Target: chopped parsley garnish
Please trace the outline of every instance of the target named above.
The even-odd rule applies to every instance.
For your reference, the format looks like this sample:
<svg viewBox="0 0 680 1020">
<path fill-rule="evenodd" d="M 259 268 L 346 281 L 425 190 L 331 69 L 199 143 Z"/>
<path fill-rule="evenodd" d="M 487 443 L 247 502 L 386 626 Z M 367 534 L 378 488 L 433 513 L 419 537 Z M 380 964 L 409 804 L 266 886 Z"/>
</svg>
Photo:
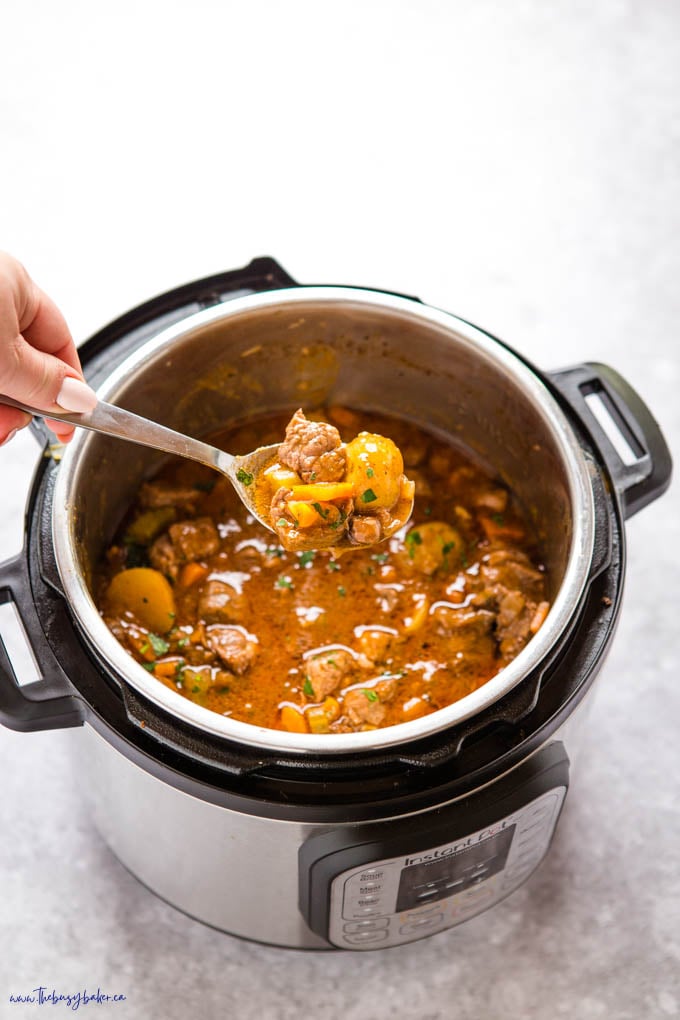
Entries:
<svg viewBox="0 0 680 1020">
<path fill-rule="evenodd" d="M 381 553 L 372 554 L 371 558 L 381 565 L 386 563 L 389 557 L 387 553 L 383 552 Z"/>
<path fill-rule="evenodd" d="M 143 668 L 152 673 L 155 667 L 155 663 L 154 663 L 147 662 L 142 664 Z"/>
<path fill-rule="evenodd" d="M 251 473 L 247 472 L 242 468 L 237 471 L 236 476 L 237 480 L 246 486 L 248 486 L 252 484 L 254 477 Z"/>
<path fill-rule="evenodd" d="M 497 524 L 499 527 L 503 527 L 505 522 L 504 516 L 499 513 L 494 513 L 491 518 L 493 522 Z"/>
<path fill-rule="evenodd" d="M 335 560 L 330 560 L 328 564 L 328 569 L 332 571 L 336 571 L 340 570 L 340 564 Z"/>
<path fill-rule="evenodd" d="M 267 546 L 265 552 L 267 556 L 271 556 L 282 557 L 284 554 L 284 549 L 279 546 Z M 279 524 L 281 523 L 279 520 Z"/>
<path fill-rule="evenodd" d="M 290 523 L 286 518 L 282 517 L 278 519 L 277 523 L 277 527 L 285 527 L 283 526 L 289 527 Z"/>
<path fill-rule="evenodd" d="M 378 696 L 375 691 L 368 689 L 364 689 L 363 692 L 369 702 L 375 702 L 379 700 Z"/>
<path fill-rule="evenodd" d="M 337 589 L 338 593 L 341 597 L 345 597 L 346 595 L 346 590 L 344 586 L 340 585 L 339 585 Z"/>
<path fill-rule="evenodd" d="M 368 467 L 366 471 L 366 476 L 369 478 L 373 478 L 375 473 L 373 469 L 374 468 Z"/>
<path fill-rule="evenodd" d="M 372 488 L 367 488 L 361 495 L 361 501 L 364 503 L 370 503 L 377 500 L 377 496 Z"/>
<path fill-rule="evenodd" d="M 312 564 L 314 560 L 315 556 L 315 550 L 307 550 L 299 554 L 299 562 L 301 567 L 305 567 Z"/>
<path fill-rule="evenodd" d="M 451 551 L 455 548 L 456 542 L 454 541 L 448 541 L 443 546 L 443 554 L 446 556 Z"/>
<path fill-rule="evenodd" d="M 325 521 L 329 515 L 329 509 L 324 509 L 319 502 L 315 502 L 311 504 L 313 508 Z"/>
<path fill-rule="evenodd" d="M 310 476 L 310 481 L 312 482 L 316 481 L 317 475 L 318 474 L 314 471 L 313 471 Z"/>
<path fill-rule="evenodd" d="M 408 550 L 408 554 L 411 559 L 413 559 L 415 555 L 415 546 L 422 544 L 422 535 L 416 530 L 411 530 L 407 535 L 405 541 Z"/>
<path fill-rule="evenodd" d="M 303 691 L 306 696 L 310 697 L 314 697 L 314 692 L 312 684 L 310 678 L 307 676 L 305 679 L 303 686 Z"/>
<path fill-rule="evenodd" d="M 293 589 L 294 586 L 292 580 L 288 576 L 280 575 L 276 582 L 276 587 L 283 589 Z"/>
<path fill-rule="evenodd" d="M 188 642 L 188 638 L 184 637 L 177 641 L 177 648 L 181 648 L 185 647 Z"/>
<path fill-rule="evenodd" d="M 156 655 L 164 655 L 169 649 L 170 645 L 166 640 L 153 633 L 149 633 L 148 637 L 151 647 Z"/>
<path fill-rule="evenodd" d="M 345 522 L 347 518 L 347 514 L 344 510 L 340 509 L 339 516 L 337 520 L 329 524 L 329 527 L 333 530 L 337 530 Z"/>
</svg>

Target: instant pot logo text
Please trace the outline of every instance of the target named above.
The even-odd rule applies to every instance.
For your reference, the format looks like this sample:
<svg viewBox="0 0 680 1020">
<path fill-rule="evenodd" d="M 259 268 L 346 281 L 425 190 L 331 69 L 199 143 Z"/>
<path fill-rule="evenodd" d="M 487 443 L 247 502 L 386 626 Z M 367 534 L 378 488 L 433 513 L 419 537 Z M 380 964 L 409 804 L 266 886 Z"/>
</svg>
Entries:
<svg viewBox="0 0 680 1020">
<path fill-rule="evenodd" d="M 24 1004 L 28 1003 L 40 1006 L 45 1005 L 62 1005 L 74 1012 L 82 1006 L 92 1006 L 126 1001 L 126 995 L 119 993 L 113 994 L 102 992 L 101 988 L 97 988 L 96 992 L 88 992 L 86 988 L 69 994 L 58 992 L 52 987 L 51 991 L 47 986 L 38 986 L 26 994 L 10 994 L 9 999 L 10 1004 Z"/>
<path fill-rule="evenodd" d="M 404 866 L 430 863 L 459 853 L 476 845 L 506 829 L 509 821 L 505 819 L 497 824 L 484 829 L 472 836 L 466 837 L 457 842 L 430 851 L 416 856 L 404 858 Z"/>
</svg>

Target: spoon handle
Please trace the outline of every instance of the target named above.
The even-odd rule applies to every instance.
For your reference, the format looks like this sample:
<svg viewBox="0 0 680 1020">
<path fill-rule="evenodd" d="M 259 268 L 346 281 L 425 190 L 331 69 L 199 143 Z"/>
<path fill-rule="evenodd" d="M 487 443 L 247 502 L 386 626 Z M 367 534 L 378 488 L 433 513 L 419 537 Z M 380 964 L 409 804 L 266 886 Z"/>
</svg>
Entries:
<svg viewBox="0 0 680 1020">
<path fill-rule="evenodd" d="M 226 473 L 230 470 L 234 459 L 231 455 L 207 444 L 179 433 L 124 409 L 100 400 L 93 410 L 84 413 L 62 412 L 54 413 L 31 407 L 0 393 L 0 403 L 20 409 L 30 414 L 67 423 L 150 447 L 168 453 L 183 456 Z"/>
</svg>

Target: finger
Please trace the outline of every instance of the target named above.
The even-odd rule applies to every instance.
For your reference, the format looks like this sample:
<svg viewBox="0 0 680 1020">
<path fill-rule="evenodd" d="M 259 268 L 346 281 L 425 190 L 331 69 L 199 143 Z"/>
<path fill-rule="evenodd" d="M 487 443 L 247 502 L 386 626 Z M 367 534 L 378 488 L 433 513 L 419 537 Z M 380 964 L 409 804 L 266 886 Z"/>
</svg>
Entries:
<svg viewBox="0 0 680 1020">
<path fill-rule="evenodd" d="M 31 420 L 31 416 L 17 409 L 6 406 L 0 407 L 0 445 L 6 442 L 19 430 L 25 427 Z"/>
<path fill-rule="evenodd" d="M 57 421 L 46 418 L 45 423 L 48 427 L 55 435 L 58 441 L 66 444 L 70 442 L 73 437 L 75 431 L 74 427 L 62 421 Z"/>
<path fill-rule="evenodd" d="M 28 304 L 23 315 L 19 319 L 19 331 L 31 346 L 38 350 L 56 357 L 63 361 L 82 377 L 82 370 L 77 350 L 69 329 L 63 316 L 50 297 L 43 292 L 37 285 L 33 284 L 34 292 L 34 300 Z"/>
<path fill-rule="evenodd" d="M 77 378 L 75 371 L 60 358 L 34 349 L 23 336 L 19 335 L 0 347 L 0 375 L 3 390 L 17 400 L 49 412 L 63 410 L 79 412 L 91 410 L 97 403 L 96 395 L 82 379 Z"/>
<path fill-rule="evenodd" d="M 52 301 L 35 285 L 21 265 L 7 256 L 0 256 L 0 327 L 0 389 L 20 401 L 48 411 L 65 410 L 80 412 L 92 409 L 96 403 L 96 396 L 83 380 L 78 356 L 72 337 L 63 317 Z"/>
</svg>

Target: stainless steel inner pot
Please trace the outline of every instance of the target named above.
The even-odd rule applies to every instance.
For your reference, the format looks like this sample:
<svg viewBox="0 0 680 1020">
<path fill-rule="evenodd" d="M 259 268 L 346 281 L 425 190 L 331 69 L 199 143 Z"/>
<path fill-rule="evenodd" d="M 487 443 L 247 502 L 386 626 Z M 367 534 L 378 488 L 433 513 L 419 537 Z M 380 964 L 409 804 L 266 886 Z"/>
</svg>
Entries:
<svg viewBox="0 0 680 1020">
<path fill-rule="evenodd" d="M 592 556 L 594 525 L 593 499 L 587 463 L 569 423 L 541 379 L 501 344 L 458 318 L 409 299 L 359 289 L 315 287 L 274 291 L 232 300 L 189 317 L 153 337 L 115 369 L 99 391 L 99 396 L 197 438 L 253 415 L 333 403 L 400 416 L 465 443 L 515 489 L 534 521 L 551 581 L 552 608 L 540 631 L 510 665 L 472 694 L 435 713 L 411 722 L 362 734 L 302 735 L 252 726 L 203 709 L 157 681 L 125 652 L 106 627 L 92 599 L 93 570 L 143 479 L 157 468 L 164 457 L 151 450 L 80 430 L 66 452 L 59 471 L 54 500 L 53 539 L 59 573 L 72 610 L 84 634 L 120 679 L 172 714 L 199 729 L 253 746 L 298 753 L 345 753 L 400 744 L 446 728 L 477 713 L 507 693 L 542 660 L 568 624 L 584 588 Z"/>
</svg>

